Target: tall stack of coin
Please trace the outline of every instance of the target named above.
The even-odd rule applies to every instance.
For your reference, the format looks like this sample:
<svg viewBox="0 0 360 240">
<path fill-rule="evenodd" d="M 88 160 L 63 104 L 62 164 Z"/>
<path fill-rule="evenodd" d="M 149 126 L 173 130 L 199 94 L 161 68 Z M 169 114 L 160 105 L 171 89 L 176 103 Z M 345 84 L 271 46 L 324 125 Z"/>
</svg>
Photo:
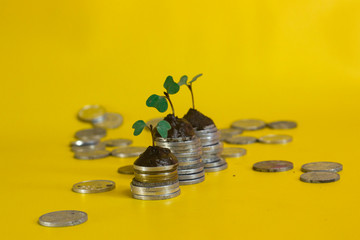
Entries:
<svg viewBox="0 0 360 240">
<path fill-rule="evenodd" d="M 201 130 L 194 129 L 196 135 L 200 138 L 202 147 L 202 159 L 204 163 L 205 172 L 213 172 L 220 171 L 226 169 L 228 165 L 224 158 L 220 157 L 223 149 L 223 145 L 220 141 L 220 133 L 214 124 L 208 126 Z"/>
<path fill-rule="evenodd" d="M 160 137 L 156 138 L 155 143 L 158 146 L 170 149 L 172 153 L 176 156 L 179 165 L 178 169 L 178 173 L 180 185 L 189 185 L 199 183 L 205 181 L 204 169 L 204 165 L 201 156 L 202 152 L 201 143 L 199 138 L 195 136 L 191 137 L 183 138 L 169 138 L 165 139 Z"/>
</svg>

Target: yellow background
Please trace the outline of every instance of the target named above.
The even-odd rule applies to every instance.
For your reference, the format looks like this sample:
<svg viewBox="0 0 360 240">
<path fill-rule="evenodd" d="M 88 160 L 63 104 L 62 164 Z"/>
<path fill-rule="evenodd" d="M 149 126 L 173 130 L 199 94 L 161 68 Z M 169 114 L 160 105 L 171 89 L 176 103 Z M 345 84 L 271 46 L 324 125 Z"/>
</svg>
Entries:
<svg viewBox="0 0 360 240">
<path fill-rule="evenodd" d="M 360 2 L 356 0 L 178 1 L 38 1 L 1 0 L 0 5 L 0 51 L 1 167 L 0 230 L 2 239 L 268 239 L 359 239 L 359 155 L 360 25 Z M 117 168 L 132 163 L 134 159 L 109 158 L 91 161 L 74 160 L 68 146 L 75 131 L 91 126 L 76 120 L 75 115 L 84 104 L 96 103 L 105 106 L 108 111 L 123 113 L 124 123 L 119 129 L 108 132 L 108 136 L 134 139 L 134 145 L 145 146 L 151 143 L 149 133 L 133 138 L 131 124 L 138 119 L 146 120 L 162 115 L 144 105 L 149 94 L 161 93 L 163 81 L 169 73 L 178 79 L 184 74 L 191 76 L 201 72 L 205 74 L 194 85 L 197 108 L 214 119 L 218 127 L 228 127 L 232 121 L 242 118 L 257 118 L 267 121 L 287 119 L 299 122 L 298 129 L 281 131 L 262 130 L 245 135 L 260 136 L 267 133 L 286 133 L 294 136 L 294 142 L 284 146 L 275 146 L 255 144 L 247 146 L 248 154 L 241 158 L 228 159 L 229 167 L 226 171 L 206 174 L 206 182 L 196 185 L 183 187 L 181 196 L 167 201 L 139 201 L 131 198 L 129 187 L 131 176 L 118 175 Z M 301 164 L 313 161 L 336 161 L 345 165 L 339 182 L 327 184 L 307 184 L 299 181 Z M 37 218 L 48 211 L 75 209 L 87 212 L 90 218 L 85 224 L 66 228 L 48 228 L 37 225 Z M 75 194 L 70 189 L 75 182 L 93 179 L 108 179 L 117 182 L 117 188 L 112 192 L 89 195 Z M 291 160 L 295 166 L 293 171 L 270 174 L 251 171 L 254 162 L 274 159 Z M 177 114 L 182 116 L 191 105 L 190 93 L 184 88 L 173 99 Z"/>
</svg>

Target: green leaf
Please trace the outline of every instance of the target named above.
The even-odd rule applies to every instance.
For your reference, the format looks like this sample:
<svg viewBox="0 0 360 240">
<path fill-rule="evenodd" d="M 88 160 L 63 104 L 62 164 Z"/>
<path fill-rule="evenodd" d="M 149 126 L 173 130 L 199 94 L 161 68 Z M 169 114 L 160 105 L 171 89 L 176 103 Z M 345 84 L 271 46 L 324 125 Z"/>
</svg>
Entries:
<svg viewBox="0 0 360 240">
<path fill-rule="evenodd" d="M 163 120 L 161 121 L 157 124 L 156 128 L 159 134 L 160 134 L 162 138 L 167 138 L 168 134 L 168 130 L 172 129 L 171 128 L 171 126 L 167 121 Z"/>
<path fill-rule="evenodd" d="M 187 83 L 188 77 L 185 75 L 181 77 L 179 82 L 178 83 L 179 86 L 186 85 Z"/>
<path fill-rule="evenodd" d="M 165 81 L 163 87 L 164 85 L 164 87 L 167 91 L 170 94 L 174 94 L 178 92 L 180 88 L 180 86 L 175 82 L 174 81 L 172 77 L 173 76 L 168 76 Z"/>
<path fill-rule="evenodd" d="M 166 98 L 163 96 L 161 96 L 154 94 L 147 99 L 146 104 L 148 107 L 152 107 L 156 108 L 160 113 L 165 112 L 168 108 L 168 104 Z"/>
<path fill-rule="evenodd" d="M 197 80 L 197 78 L 201 77 L 203 74 L 199 74 L 195 76 L 189 83 L 191 83 Z"/>
<path fill-rule="evenodd" d="M 134 133 L 132 133 L 136 136 L 138 136 L 140 133 L 141 135 L 141 133 L 146 126 L 146 124 L 143 120 L 139 120 L 135 122 L 132 127 L 134 129 Z"/>
</svg>

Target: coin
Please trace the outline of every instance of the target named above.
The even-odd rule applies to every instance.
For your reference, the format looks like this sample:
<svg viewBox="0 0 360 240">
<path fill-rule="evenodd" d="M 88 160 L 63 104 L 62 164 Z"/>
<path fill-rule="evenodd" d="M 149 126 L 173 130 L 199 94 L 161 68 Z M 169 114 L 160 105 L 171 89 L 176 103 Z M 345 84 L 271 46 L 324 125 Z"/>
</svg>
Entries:
<svg viewBox="0 0 360 240">
<path fill-rule="evenodd" d="M 97 140 L 101 139 L 101 138 L 106 136 L 106 130 L 102 128 L 92 128 L 90 129 L 84 129 L 79 131 L 75 133 L 75 137 L 79 139 L 84 141 Z"/>
<path fill-rule="evenodd" d="M 163 118 L 156 118 L 152 119 L 146 122 L 146 125 L 148 126 L 152 125 L 153 127 L 157 127 L 155 126 L 161 121 L 165 119 Z M 149 128 L 145 128 L 147 129 Z"/>
<path fill-rule="evenodd" d="M 288 135 L 284 135 L 268 134 L 270 135 L 266 135 L 259 138 L 259 141 L 263 143 L 270 144 L 283 144 L 288 143 L 292 141 L 292 137 Z"/>
<path fill-rule="evenodd" d="M 180 185 L 190 185 L 200 183 L 204 181 L 205 180 L 205 176 L 199 178 L 188 180 L 179 180 Z"/>
<path fill-rule="evenodd" d="M 104 116 L 103 120 L 93 123 L 94 126 L 97 127 L 109 129 L 113 129 L 117 128 L 122 124 L 123 120 L 123 116 L 117 113 L 106 113 Z"/>
<path fill-rule="evenodd" d="M 231 127 L 233 128 L 245 130 L 250 130 L 250 131 L 254 130 L 258 130 L 263 128 L 267 125 L 266 124 L 265 122 L 261 120 L 251 119 L 241 119 L 243 120 L 238 120 L 232 123 Z"/>
<path fill-rule="evenodd" d="M 322 171 L 337 172 L 341 171 L 343 168 L 342 164 L 334 162 L 311 162 L 313 163 L 308 163 L 303 165 L 301 169 L 304 172 L 317 172 Z"/>
<path fill-rule="evenodd" d="M 340 179 L 340 175 L 334 172 L 326 172 L 322 171 L 324 172 L 307 172 L 301 175 L 300 178 L 301 181 L 309 183 L 326 183 L 338 181 Z"/>
<path fill-rule="evenodd" d="M 86 213 L 81 211 L 71 210 L 65 210 L 63 211 L 57 211 L 48 213 L 41 216 L 40 215 L 39 221 L 38 221 L 40 225 L 48 227 L 60 227 L 73 226 L 81 224 L 87 221 L 88 217 Z"/>
<path fill-rule="evenodd" d="M 110 155 L 110 152 L 106 150 L 92 150 L 94 151 L 80 152 L 75 152 L 75 153 L 74 157 L 78 159 L 84 160 L 88 160 L 104 158 Z"/>
<path fill-rule="evenodd" d="M 269 128 L 276 129 L 290 129 L 295 128 L 297 127 L 297 123 L 293 121 L 274 121 L 276 122 L 272 122 L 267 124 Z"/>
<path fill-rule="evenodd" d="M 227 148 L 224 148 L 221 154 L 222 157 L 231 157 L 229 158 L 240 157 L 246 155 L 246 149 L 242 148 L 231 147 Z"/>
<path fill-rule="evenodd" d="M 107 145 L 105 146 L 112 147 L 127 146 L 132 144 L 132 140 L 128 139 L 108 139 L 110 140 L 106 140 L 103 142 Z"/>
<path fill-rule="evenodd" d="M 162 195 L 143 195 L 133 194 L 133 196 L 135 199 L 146 200 L 163 200 L 173 198 L 179 196 L 181 192 L 180 188 L 179 190 L 173 193 L 166 194 Z"/>
<path fill-rule="evenodd" d="M 99 105 L 86 105 L 80 110 L 78 114 L 78 118 L 83 121 L 92 122 L 100 121 L 104 116 L 104 115 L 106 112 L 105 108 Z"/>
<path fill-rule="evenodd" d="M 243 131 L 242 129 L 228 128 L 224 129 L 221 129 L 219 130 L 220 134 L 220 140 L 223 141 L 227 138 L 229 138 L 229 137 L 241 134 Z"/>
<path fill-rule="evenodd" d="M 111 154 L 116 157 L 123 158 L 133 157 L 137 157 L 145 151 L 147 149 L 144 147 L 120 147 L 122 148 L 117 148 L 112 151 Z"/>
<path fill-rule="evenodd" d="M 70 146 L 82 147 L 83 146 L 95 145 L 99 143 L 99 140 L 97 139 L 91 139 L 86 141 L 80 140 L 74 141 L 70 143 Z"/>
<path fill-rule="evenodd" d="M 219 166 L 213 167 L 207 167 L 205 168 L 205 172 L 215 172 L 227 169 L 228 167 L 228 165 L 225 161 L 225 164 Z"/>
<path fill-rule="evenodd" d="M 88 181 L 85 181 L 74 184 L 72 189 L 74 192 L 81 193 L 98 193 L 110 191 L 114 189 L 115 187 L 115 182 L 107 180 L 92 180 Z"/>
<path fill-rule="evenodd" d="M 255 143 L 257 140 L 257 138 L 249 136 L 235 136 L 225 139 L 225 143 L 226 142 L 230 144 L 240 144 L 238 145 L 250 144 Z"/>
<path fill-rule="evenodd" d="M 128 165 L 118 168 L 118 173 L 121 174 L 133 175 L 134 173 L 134 169 L 133 165 Z"/>
<path fill-rule="evenodd" d="M 105 150 L 105 144 L 101 142 L 102 143 L 99 143 L 95 145 L 78 146 L 72 146 L 71 149 L 73 152 L 87 152 L 97 150 Z"/>
<path fill-rule="evenodd" d="M 270 161 L 266 161 L 258 162 L 253 165 L 253 170 L 263 172 L 280 172 L 287 171 L 293 169 L 293 163 L 288 161 L 276 160 L 272 160 Z"/>
</svg>

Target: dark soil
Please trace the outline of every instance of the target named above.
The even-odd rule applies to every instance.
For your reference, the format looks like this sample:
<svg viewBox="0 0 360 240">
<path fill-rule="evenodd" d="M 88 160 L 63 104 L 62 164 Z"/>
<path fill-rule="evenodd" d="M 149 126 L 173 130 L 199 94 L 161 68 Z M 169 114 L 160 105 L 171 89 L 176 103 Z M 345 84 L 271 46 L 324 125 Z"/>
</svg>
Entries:
<svg viewBox="0 0 360 240">
<path fill-rule="evenodd" d="M 172 114 L 168 114 L 164 119 L 165 120 L 170 124 L 172 128 L 168 131 L 168 138 L 178 138 L 193 137 L 195 134 L 193 127 L 186 119 L 176 117 Z M 160 137 L 160 136 L 156 130 L 156 137 Z"/>
<path fill-rule="evenodd" d="M 134 163 L 135 165 L 147 167 L 157 167 L 173 165 L 177 163 L 177 160 L 175 156 L 171 153 L 169 149 L 156 146 L 149 146 L 144 153 L 142 153 L 139 157 Z"/>
<path fill-rule="evenodd" d="M 192 126 L 198 130 L 202 130 L 206 127 L 210 125 L 215 125 L 212 119 L 211 119 L 195 109 L 191 108 L 190 108 L 188 112 L 185 114 L 183 118 L 190 122 Z"/>
</svg>

